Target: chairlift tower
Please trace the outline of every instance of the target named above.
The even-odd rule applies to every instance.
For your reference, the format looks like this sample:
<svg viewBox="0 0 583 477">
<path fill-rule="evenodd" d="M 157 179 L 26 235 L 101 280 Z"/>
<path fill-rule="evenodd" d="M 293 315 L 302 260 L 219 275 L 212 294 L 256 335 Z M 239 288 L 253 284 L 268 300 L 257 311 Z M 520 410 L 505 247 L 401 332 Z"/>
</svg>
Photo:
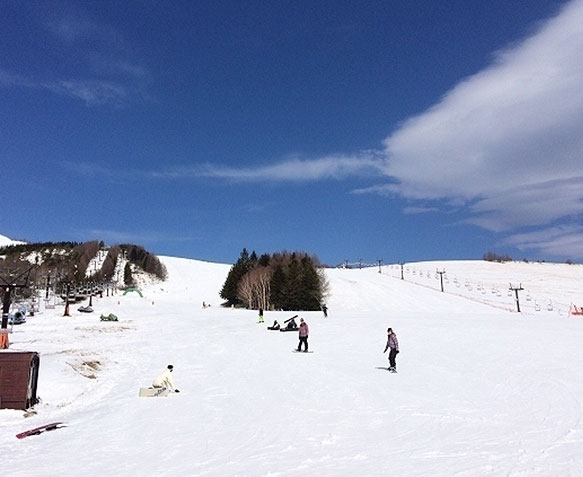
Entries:
<svg viewBox="0 0 583 477">
<path fill-rule="evenodd" d="M 23 272 L 17 269 L 13 270 L 8 269 L 0 273 L 0 282 L 3 282 L 2 287 L 4 291 L 1 325 L 0 330 L 0 349 L 8 349 L 9 345 L 8 332 L 8 318 L 11 302 L 11 298 L 12 292 L 16 289 L 28 287 L 29 276 L 33 268 L 32 266 Z"/>
<path fill-rule="evenodd" d="M 524 289 L 521 284 L 517 287 L 513 287 L 511 283 L 510 284 L 509 289 L 510 291 L 514 291 L 515 295 L 515 299 L 517 307 L 517 312 L 521 312 L 520 308 L 519 297 L 518 292 L 524 290 Z"/>
<path fill-rule="evenodd" d="M 436 273 L 440 275 L 441 288 L 441 292 L 444 292 L 443 276 L 446 272 L 445 270 L 439 271 L 440 270 L 436 270 Z"/>
</svg>

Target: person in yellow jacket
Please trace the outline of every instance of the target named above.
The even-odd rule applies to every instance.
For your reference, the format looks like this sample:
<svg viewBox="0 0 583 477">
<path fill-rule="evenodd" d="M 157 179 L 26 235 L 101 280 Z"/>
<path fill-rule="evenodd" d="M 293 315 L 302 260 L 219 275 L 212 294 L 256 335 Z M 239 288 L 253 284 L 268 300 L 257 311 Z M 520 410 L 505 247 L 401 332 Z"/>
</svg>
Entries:
<svg viewBox="0 0 583 477">
<path fill-rule="evenodd" d="M 180 391 L 175 387 L 172 374 L 173 370 L 173 365 L 168 365 L 166 370 L 159 374 L 154 380 L 152 386 L 155 388 L 165 388 L 172 392 L 178 393 Z"/>
</svg>

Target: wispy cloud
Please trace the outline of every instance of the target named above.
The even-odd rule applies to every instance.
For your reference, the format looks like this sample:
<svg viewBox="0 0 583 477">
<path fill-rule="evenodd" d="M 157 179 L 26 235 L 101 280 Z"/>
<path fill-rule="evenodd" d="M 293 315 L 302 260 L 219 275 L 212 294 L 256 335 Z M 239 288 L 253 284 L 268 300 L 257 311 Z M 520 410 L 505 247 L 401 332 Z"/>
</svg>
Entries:
<svg viewBox="0 0 583 477">
<path fill-rule="evenodd" d="M 46 29 L 62 41 L 72 44 L 78 42 L 79 40 L 86 39 L 94 35 L 99 34 L 100 30 L 97 25 L 90 17 L 79 10 L 62 13 L 52 13 L 44 21 L 44 25 Z"/>
<path fill-rule="evenodd" d="M 428 213 L 433 212 L 438 212 L 441 210 L 437 207 L 421 207 L 409 206 L 403 208 L 403 213 L 405 214 L 412 215 Z"/>
<path fill-rule="evenodd" d="M 41 90 L 45 90 L 60 95 L 82 100 L 88 106 L 107 104 L 116 105 L 123 105 L 130 99 L 131 92 L 127 85 L 117 81 L 94 79 L 43 80 L 12 73 L 0 69 L 0 87 L 12 87 Z"/>
<path fill-rule="evenodd" d="M 52 71 L 40 72 L 34 75 L 0 69 L 0 87 L 13 87 L 42 90 L 83 101 L 87 106 L 104 105 L 122 106 L 137 98 L 150 98 L 146 93 L 149 76 L 148 70 L 135 59 L 131 48 L 125 40 L 123 34 L 108 25 L 101 25 L 78 9 L 74 12 L 55 12 L 50 14 L 48 18 L 42 20 L 42 24 L 49 35 L 47 39 L 47 47 L 57 50 L 64 49 L 66 54 L 75 59 L 78 69 L 74 76 L 69 73 L 57 73 Z"/>
<path fill-rule="evenodd" d="M 82 100 L 88 105 L 112 104 L 117 105 L 123 104 L 129 95 L 127 87 L 119 83 L 105 80 L 63 80 L 55 82 L 42 84 L 45 88 L 56 93 Z"/>
<path fill-rule="evenodd" d="M 536 250 L 544 256 L 568 256 L 573 259 L 583 259 L 583 225 L 565 225 L 561 226 L 552 227 L 526 233 L 512 235 L 504 240 L 504 243 L 515 247 L 521 250 Z"/>
<path fill-rule="evenodd" d="M 384 168 L 384 158 L 378 152 L 370 151 L 352 155 L 333 155 L 315 159 L 305 159 L 297 157 L 291 157 L 277 163 L 246 168 L 224 167 L 210 164 L 189 168 L 183 168 L 151 173 L 153 176 L 171 178 L 213 178 L 241 182 L 274 181 L 283 181 L 300 182 L 332 179 L 339 180 L 354 176 L 371 175 L 377 175 Z"/>
<path fill-rule="evenodd" d="M 110 183 L 118 183 L 125 182 L 134 174 L 130 171 L 122 171 L 101 165 L 97 163 L 92 163 L 80 161 L 62 161 L 58 164 L 68 173 L 75 174 L 84 178 L 93 180 L 97 178 L 102 181 L 104 180 Z"/>
</svg>

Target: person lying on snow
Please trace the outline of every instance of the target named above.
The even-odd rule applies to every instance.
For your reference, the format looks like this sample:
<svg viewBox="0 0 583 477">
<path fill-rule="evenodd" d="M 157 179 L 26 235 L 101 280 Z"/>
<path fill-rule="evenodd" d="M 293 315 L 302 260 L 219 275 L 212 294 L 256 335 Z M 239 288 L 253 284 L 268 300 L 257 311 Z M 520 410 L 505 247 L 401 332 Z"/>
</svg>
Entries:
<svg viewBox="0 0 583 477">
<path fill-rule="evenodd" d="M 274 322 L 272 326 L 267 328 L 270 330 L 279 330 L 280 328 L 280 326 L 276 319 Z"/>
<path fill-rule="evenodd" d="M 152 386 L 155 388 L 165 388 L 172 392 L 178 393 L 180 391 L 175 388 L 172 375 L 173 369 L 173 365 L 168 365 L 166 370 L 159 374 L 154 380 Z"/>
</svg>

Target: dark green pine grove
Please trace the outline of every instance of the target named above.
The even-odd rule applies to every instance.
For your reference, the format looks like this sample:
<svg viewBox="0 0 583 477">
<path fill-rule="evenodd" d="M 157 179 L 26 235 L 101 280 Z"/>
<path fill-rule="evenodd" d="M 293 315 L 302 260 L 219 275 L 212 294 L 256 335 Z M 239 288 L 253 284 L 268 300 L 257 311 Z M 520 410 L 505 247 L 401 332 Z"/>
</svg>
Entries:
<svg viewBox="0 0 583 477">
<path fill-rule="evenodd" d="M 271 255 L 263 254 L 259 259 L 255 253 L 250 253 L 244 248 L 237 262 L 232 266 L 221 291 L 220 295 L 225 301 L 224 306 L 241 306 L 254 309 L 259 308 L 279 310 L 303 310 L 307 311 L 320 310 L 324 296 L 327 290 L 327 284 L 317 259 L 302 252 L 282 252 Z"/>
</svg>

